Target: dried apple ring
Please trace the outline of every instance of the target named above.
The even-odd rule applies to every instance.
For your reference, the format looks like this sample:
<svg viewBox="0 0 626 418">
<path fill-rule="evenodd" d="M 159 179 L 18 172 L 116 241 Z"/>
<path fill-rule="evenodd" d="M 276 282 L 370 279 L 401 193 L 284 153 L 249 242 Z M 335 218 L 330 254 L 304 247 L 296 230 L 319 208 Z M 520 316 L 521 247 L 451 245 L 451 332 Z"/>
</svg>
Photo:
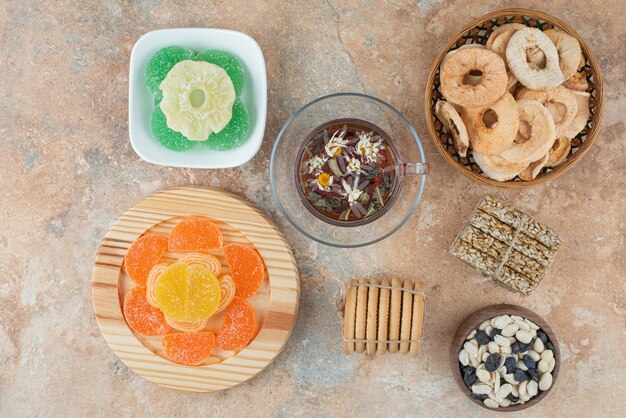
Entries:
<svg viewBox="0 0 626 418">
<path fill-rule="evenodd" d="M 485 45 L 487 49 L 492 49 L 493 44 L 495 40 L 505 33 L 512 32 L 511 34 L 518 30 L 526 27 L 525 25 L 518 23 L 511 23 L 505 24 L 500 26 L 493 30 L 488 39 Z M 510 35 L 509 38 L 510 40 Z"/>
<path fill-rule="evenodd" d="M 477 106 L 487 106 L 497 101 L 506 91 L 508 80 L 505 64 L 502 58 L 493 52 L 485 49 L 475 48 L 465 48 L 457 51 L 444 63 L 441 73 L 441 90 L 444 97 L 451 103 L 466 107 Z"/>
<path fill-rule="evenodd" d="M 468 48 L 477 48 L 484 49 L 485 45 L 474 43 L 470 43 L 472 44 L 466 44 L 461 46 L 446 53 L 443 58 L 440 65 L 440 71 L 447 60 L 455 53 L 460 50 Z"/>
<path fill-rule="evenodd" d="M 194 264 L 198 264 L 203 266 L 210 270 L 216 277 L 221 273 L 222 267 L 221 262 L 214 256 L 210 254 L 198 253 L 187 253 L 179 258 L 177 262 L 184 263 L 189 265 Z"/>
<path fill-rule="evenodd" d="M 589 84 L 587 80 L 587 74 L 585 70 L 577 72 L 563 83 L 563 87 L 573 90 L 577 91 L 584 92 L 589 88 Z"/>
<path fill-rule="evenodd" d="M 509 23 L 511 24 L 506 24 L 499 27 L 491 34 L 486 44 L 487 48 L 491 50 L 496 53 L 504 59 L 506 59 L 506 49 L 510 39 L 516 31 L 527 27 L 523 24 L 515 23 Z"/>
<path fill-rule="evenodd" d="M 525 86 L 534 90 L 543 90 L 555 88 L 561 84 L 565 79 L 559 65 L 559 56 L 555 44 L 540 30 L 535 28 L 527 27 L 516 31 L 509 41 L 506 51 L 506 57 L 509 67 L 517 79 Z M 531 68 L 527 60 L 526 51 L 535 47 L 539 49 L 545 54 L 546 62 L 545 68 L 537 69 Z"/>
<path fill-rule="evenodd" d="M 518 174 L 521 179 L 525 181 L 530 181 L 536 178 L 536 177 L 547 163 L 549 157 L 547 153 L 540 159 L 531 163 L 523 170 Z"/>
<path fill-rule="evenodd" d="M 475 151 L 472 154 L 475 161 L 486 176 L 497 181 L 507 181 L 516 177 L 527 165 L 527 163 L 513 163 L 504 159 L 496 155 L 485 155 Z"/>
<path fill-rule="evenodd" d="M 554 44 L 558 52 L 559 61 L 559 65 L 565 79 L 568 79 L 576 73 L 581 60 L 582 52 L 579 42 L 573 37 L 562 30 L 554 29 L 549 29 L 544 32 Z"/>
<path fill-rule="evenodd" d="M 571 148 L 571 139 L 565 138 L 557 138 L 554 143 L 548 155 L 548 160 L 545 166 L 549 168 L 555 167 L 561 164 L 566 160 L 569 155 Z"/>
<path fill-rule="evenodd" d="M 575 137 L 584 129 L 587 124 L 590 115 L 589 104 L 590 97 L 590 93 L 584 92 L 575 91 L 571 91 L 577 102 L 577 111 L 575 116 L 570 125 L 565 129 L 564 136 L 571 139 Z"/>
<path fill-rule="evenodd" d="M 465 126 L 459 114 L 452 105 L 444 101 L 438 101 L 436 105 L 436 114 L 448 132 L 452 136 L 454 147 L 461 157 L 466 157 L 467 151 L 469 147 L 469 137 Z"/>
<path fill-rule="evenodd" d="M 221 294 L 220 297 L 220 302 L 216 312 L 214 313 L 216 314 L 222 311 L 228 307 L 233 299 L 236 293 L 236 286 L 232 276 L 229 274 L 220 275 L 219 280 Z"/>
<path fill-rule="evenodd" d="M 543 156 L 548 153 L 556 138 L 556 128 L 552 117 L 549 111 L 539 101 L 528 99 L 522 99 L 517 101 L 519 116 L 519 128 L 515 139 L 511 145 L 499 155 L 505 159 L 513 163 L 523 163 L 528 164 L 539 159 Z"/>
<path fill-rule="evenodd" d="M 479 153 L 491 155 L 498 154 L 512 144 L 515 138 L 519 125 L 519 116 L 516 101 L 510 93 L 505 92 L 499 100 L 490 106 L 482 107 L 475 107 L 463 108 L 461 114 L 462 119 L 466 126 L 472 148 Z"/>
<path fill-rule="evenodd" d="M 563 136 L 568 128 L 572 123 L 578 111 L 578 104 L 575 95 L 564 87 L 558 86 L 557 88 L 541 91 L 537 91 L 524 88 L 517 93 L 517 99 L 530 99 L 538 101 L 548 109 L 554 120 L 557 136 Z"/>
</svg>

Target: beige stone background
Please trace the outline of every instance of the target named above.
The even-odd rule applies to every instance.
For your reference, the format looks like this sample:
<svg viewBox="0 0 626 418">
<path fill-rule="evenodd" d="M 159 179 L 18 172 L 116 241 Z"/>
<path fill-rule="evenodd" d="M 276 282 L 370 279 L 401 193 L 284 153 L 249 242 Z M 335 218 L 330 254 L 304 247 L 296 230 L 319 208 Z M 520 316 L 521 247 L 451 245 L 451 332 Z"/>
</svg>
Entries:
<svg viewBox="0 0 626 418">
<path fill-rule="evenodd" d="M 16 0 L 0 2 L 0 139 L 3 151 L 0 173 L 0 417 L 59 416 L 479 416 L 487 413 L 463 397 L 452 379 L 447 354 L 452 335 L 462 319 L 477 309 L 500 301 L 524 305 L 544 316 L 557 333 L 563 354 L 560 378 L 550 396 L 526 413 L 530 416 L 624 416 L 626 286 L 625 281 L 626 128 L 624 10 L 622 0 L 494 1 L 371 1 L 342 0 L 282 1 L 42 1 Z M 95 252 L 104 233 L 121 212 L 148 194 L 172 185 L 212 185 L 244 196 L 274 218 L 294 248 L 301 275 L 301 312 L 292 337 L 277 361 L 254 379 L 233 389 L 215 394 L 182 394 L 146 382 L 118 361 L 100 334 L 91 306 L 90 274 Z M 561 232 L 566 242 L 546 279 L 533 296 L 523 297 L 495 285 L 449 255 L 448 247 L 480 195 L 496 190 L 472 183 L 448 166 L 431 144 L 424 121 L 422 99 L 429 66 L 446 40 L 471 19 L 504 6 L 536 7 L 563 19 L 582 35 L 599 59 L 605 79 L 606 107 L 600 136 L 587 156 L 571 171 L 557 180 L 530 189 L 497 192 Z M 388 101 L 406 114 L 422 137 L 432 170 L 419 210 L 399 232 L 382 243 L 360 250 L 338 250 L 318 245 L 300 236 L 278 213 L 267 178 L 271 148 L 281 125 L 299 106 L 321 95 L 339 91 L 361 91 Z M 213 27 L 237 29 L 253 36 L 264 51 L 268 71 L 269 97 L 266 135 L 261 150 L 251 162 L 237 169 L 214 171 L 165 168 L 145 163 L 133 152 L 128 139 L 127 105 L 129 56 L 134 43 L 144 32 L 168 27 Z M 418 359 L 394 354 L 372 358 L 342 355 L 340 317 L 336 309 L 342 287 L 352 277 L 394 277 L 422 278 L 428 294 L 423 353 Z"/>
</svg>

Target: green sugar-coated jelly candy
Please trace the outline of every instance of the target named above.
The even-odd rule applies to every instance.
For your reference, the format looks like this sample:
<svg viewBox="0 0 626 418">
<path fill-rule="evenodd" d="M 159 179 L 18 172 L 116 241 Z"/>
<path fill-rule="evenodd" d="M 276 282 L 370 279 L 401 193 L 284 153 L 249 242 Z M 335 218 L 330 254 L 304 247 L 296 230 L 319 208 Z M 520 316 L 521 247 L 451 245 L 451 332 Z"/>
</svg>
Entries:
<svg viewBox="0 0 626 418">
<path fill-rule="evenodd" d="M 150 125 L 153 137 L 170 150 L 177 151 L 185 151 L 196 145 L 196 141 L 190 141 L 180 133 L 173 130 L 168 127 L 166 118 L 159 105 L 155 102 L 155 106 L 151 116 Z"/>
<path fill-rule="evenodd" d="M 232 118 L 225 128 L 218 133 L 211 134 L 207 140 L 202 142 L 203 146 L 209 149 L 219 151 L 231 150 L 241 145 L 247 139 L 250 128 L 250 116 L 248 111 L 244 105 L 237 99 L 232 106 Z"/>
<path fill-rule="evenodd" d="M 244 67 L 238 58 L 232 54 L 224 51 L 216 50 L 208 50 L 197 54 L 195 59 L 199 61 L 205 61 L 216 65 L 224 69 L 232 81 L 237 97 L 240 95 L 244 84 L 245 76 Z"/>
<path fill-rule="evenodd" d="M 159 85 L 167 75 L 174 65 L 183 60 L 193 60 L 196 55 L 194 51 L 178 46 L 169 46 L 171 47 L 162 48 L 153 55 L 149 61 L 146 68 L 146 84 L 151 93 L 155 95 L 160 94 Z"/>
</svg>

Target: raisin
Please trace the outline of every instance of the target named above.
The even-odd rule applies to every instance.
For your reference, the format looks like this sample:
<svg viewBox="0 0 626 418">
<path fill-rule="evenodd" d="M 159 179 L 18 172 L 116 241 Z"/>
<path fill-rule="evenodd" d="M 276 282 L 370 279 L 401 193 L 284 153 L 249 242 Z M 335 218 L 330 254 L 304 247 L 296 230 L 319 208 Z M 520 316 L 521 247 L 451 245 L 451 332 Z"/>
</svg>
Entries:
<svg viewBox="0 0 626 418">
<path fill-rule="evenodd" d="M 538 382 L 540 378 L 538 370 L 535 368 L 529 368 L 527 372 L 527 373 L 533 381 Z"/>
<path fill-rule="evenodd" d="M 526 366 L 528 369 L 532 369 L 536 367 L 536 363 L 534 359 L 527 354 L 523 356 L 523 362 Z"/>
<path fill-rule="evenodd" d="M 477 341 L 480 345 L 485 345 L 489 343 L 490 339 L 486 332 L 481 330 L 476 333 L 475 337 Z"/>
<path fill-rule="evenodd" d="M 487 399 L 488 395 L 482 394 L 475 394 L 474 393 L 473 398 L 478 400 L 483 401 L 486 399 Z"/>
<path fill-rule="evenodd" d="M 463 375 L 465 375 L 475 371 L 475 368 L 473 366 L 469 365 L 461 367 Z"/>
<path fill-rule="evenodd" d="M 511 374 L 515 372 L 517 368 L 516 363 L 516 361 L 514 357 L 510 356 L 511 357 L 507 357 L 504 364 L 506 368 L 507 374 Z"/>
<path fill-rule="evenodd" d="M 515 403 L 519 402 L 519 398 L 513 395 L 514 394 L 510 394 L 505 398 L 507 399 L 513 403 Z"/>
<path fill-rule="evenodd" d="M 554 352 L 554 347 L 551 341 L 548 341 L 545 345 L 547 349 L 548 349 Z"/>
<path fill-rule="evenodd" d="M 468 388 L 472 388 L 470 387 L 478 380 L 476 375 L 473 371 L 467 374 L 464 374 L 463 378 L 464 382 Z"/>
<path fill-rule="evenodd" d="M 523 370 L 519 369 L 517 369 L 514 374 L 514 379 L 519 382 L 527 381 L 529 377 L 528 378 L 528 374 Z"/>
<path fill-rule="evenodd" d="M 495 353 L 489 355 L 485 363 L 485 369 L 490 372 L 494 372 L 495 371 L 500 367 L 501 356 L 499 353 Z"/>
<path fill-rule="evenodd" d="M 490 334 L 490 340 L 492 340 L 493 341 L 496 335 L 500 335 L 502 331 L 502 330 L 497 328 L 493 328 L 493 329 Z"/>
<path fill-rule="evenodd" d="M 521 353 L 528 351 L 529 347 L 532 342 L 527 344 L 524 344 L 518 341 L 514 343 L 513 343 L 511 347 L 512 349 L 512 353 L 516 354 Z"/>
<path fill-rule="evenodd" d="M 546 334 L 542 331 L 538 330 L 540 331 L 537 331 L 537 335 L 539 338 L 544 344 L 544 345 L 548 342 L 548 338 Z"/>
</svg>

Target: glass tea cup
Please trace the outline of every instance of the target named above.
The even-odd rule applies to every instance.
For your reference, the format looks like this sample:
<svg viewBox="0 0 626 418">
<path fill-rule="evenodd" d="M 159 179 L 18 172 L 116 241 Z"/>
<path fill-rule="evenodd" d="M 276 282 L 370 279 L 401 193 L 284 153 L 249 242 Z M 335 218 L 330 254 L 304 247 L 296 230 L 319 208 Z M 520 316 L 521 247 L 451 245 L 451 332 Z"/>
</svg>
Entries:
<svg viewBox="0 0 626 418">
<path fill-rule="evenodd" d="M 416 209 L 424 189 L 426 175 L 429 169 L 419 137 L 409 121 L 397 110 L 383 101 L 367 95 L 356 93 L 339 93 L 316 99 L 299 110 L 286 122 L 278 136 L 273 149 L 270 167 L 270 178 L 273 192 L 280 210 L 296 229 L 311 239 L 327 245 L 339 247 L 358 247 L 375 243 L 391 235 L 406 222 Z M 355 122 L 359 125 L 365 125 L 383 137 L 393 155 L 393 164 L 384 170 L 394 172 L 395 183 L 390 196 L 383 208 L 368 218 L 350 221 L 339 221 L 323 214 L 311 204 L 305 196 L 299 178 L 299 171 L 303 149 L 314 134 L 328 125 Z"/>
</svg>

